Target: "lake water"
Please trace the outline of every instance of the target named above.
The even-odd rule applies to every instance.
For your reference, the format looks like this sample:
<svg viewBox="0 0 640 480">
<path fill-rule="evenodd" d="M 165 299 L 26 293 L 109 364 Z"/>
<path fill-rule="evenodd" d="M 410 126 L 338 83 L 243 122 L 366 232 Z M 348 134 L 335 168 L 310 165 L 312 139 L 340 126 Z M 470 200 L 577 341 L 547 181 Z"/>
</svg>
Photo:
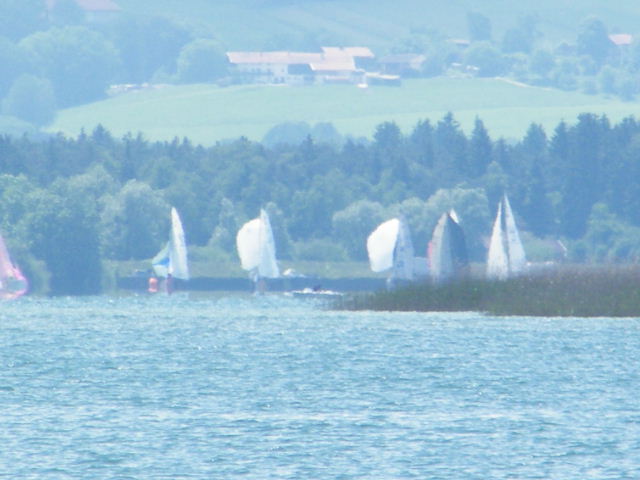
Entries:
<svg viewBox="0 0 640 480">
<path fill-rule="evenodd" d="M 0 305 L 0 478 L 15 479 L 617 479 L 640 479 L 640 319 L 491 318 L 477 314 L 330 312 L 307 303 L 280 297 L 189 297 L 178 294 L 172 297 L 28 298 Z"/>
</svg>

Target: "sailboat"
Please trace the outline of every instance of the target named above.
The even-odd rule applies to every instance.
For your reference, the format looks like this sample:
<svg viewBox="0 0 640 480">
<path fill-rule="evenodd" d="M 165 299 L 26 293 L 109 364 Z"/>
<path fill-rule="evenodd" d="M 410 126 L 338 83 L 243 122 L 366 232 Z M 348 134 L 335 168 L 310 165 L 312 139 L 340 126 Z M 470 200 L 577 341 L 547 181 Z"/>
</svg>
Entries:
<svg viewBox="0 0 640 480">
<path fill-rule="evenodd" d="M 391 271 L 387 282 L 391 287 L 397 280 L 410 281 L 414 279 L 414 251 L 409 229 L 404 217 L 390 219 L 380 225 L 367 237 L 367 249 L 371 270 L 375 272 Z"/>
<path fill-rule="evenodd" d="M 12 262 L 7 247 L 1 234 L 0 237 L 0 299 L 7 300 L 18 298 L 27 292 L 28 288 L 28 282 L 17 265 Z"/>
<path fill-rule="evenodd" d="M 163 248 L 152 260 L 153 269 L 156 275 L 165 278 L 165 291 L 170 294 L 172 290 L 172 279 L 175 278 L 186 280 L 190 279 L 187 256 L 187 250 L 184 232 L 180 218 L 176 209 L 172 207 L 171 212 L 171 231 L 169 240 Z"/>
<path fill-rule="evenodd" d="M 499 203 L 490 241 L 487 263 L 487 277 L 493 279 L 498 279 L 502 280 L 523 273 L 526 269 L 527 264 L 525 253 L 508 199 L 505 194 L 503 198 Z"/>
<path fill-rule="evenodd" d="M 237 250 L 241 263 L 242 268 L 249 272 L 250 278 L 254 281 L 256 289 L 256 293 L 265 293 L 265 278 L 279 278 L 280 274 L 276 259 L 276 252 L 274 239 L 268 214 L 264 209 L 260 209 L 260 216 L 244 224 L 240 229 L 237 234 L 236 240 Z"/>
<path fill-rule="evenodd" d="M 464 232 L 459 222 L 456 212 L 453 209 L 448 212 L 443 213 L 434 229 L 431 242 L 429 243 L 427 255 L 429 260 L 430 270 L 432 279 L 436 284 L 465 274 L 468 267 L 468 256 Z"/>
</svg>

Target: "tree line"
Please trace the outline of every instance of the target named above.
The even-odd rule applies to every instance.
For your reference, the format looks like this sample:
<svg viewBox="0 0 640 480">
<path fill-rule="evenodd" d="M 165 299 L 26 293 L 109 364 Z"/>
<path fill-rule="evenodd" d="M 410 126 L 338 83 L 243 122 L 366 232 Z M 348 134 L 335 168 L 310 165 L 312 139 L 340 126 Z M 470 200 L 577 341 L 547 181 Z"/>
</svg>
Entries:
<svg viewBox="0 0 640 480">
<path fill-rule="evenodd" d="M 88 21 L 85 11 L 75 0 L 56 0 L 50 8 L 44 0 L 4 0 L 0 5 L 0 104 L 2 114 L 16 117 L 38 126 L 46 125 L 52 121 L 57 109 L 87 103 L 104 98 L 111 84 L 169 83 L 189 83 L 209 81 L 226 74 L 227 65 L 223 47 L 210 32 L 196 32 L 194 28 L 160 16 L 119 13 L 113 18 L 97 22 Z"/>
<path fill-rule="evenodd" d="M 555 258 L 551 245 L 560 238 L 573 261 L 635 261 L 640 251 L 640 123 L 631 116 L 613 125 L 606 117 L 583 113 L 573 125 L 561 121 L 551 133 L 533 123 L 521 140 L 492 139 L 479 118 L 470 134 L 466 134 L 450 112 L 438 121 L 421 120 L 406 134 L 393 122 L 380 123 L 370 141 L 347 139 L 339 143 L 322 142 L 309 135 L 300 143 L 268 146 L 242 138 L 205 148 L 178 137 L 170 142 L 150 142 L 139 134 L 115 138 L 101 127 L 72 139 L 59 134 L 43 140 L 0 136 L 0 228 L 17 260 L 33 270 L 39 261 L 50 274 L 49 286 L 52 293 L 94 293 L 100 291 L 103 261 L 150 259 L 167 239 L 170 205 L 179 209 L 190 247 L 199 246 L 206 255 L 235 262 L 235 234 L 244 221 L 256 216 L 261 206 L 269 209 L 280 259 L 329 261 L 366 260 L 365 239 L 377 224 L 401 212 L 408 219 L 418 254 L 423 254 L 438 216 L 451 207 L 456 209 L 467 234 L 472 261 L 483 262 L 496 203 L 507 192 L 532 256 L 542 260 Z"/>
<path fill-rule="evenodd" d="M 578 90 L 588 94 L 615 95 L 625 100 L 632 100 L 640 91 L 640 83 L 636 77 L 640 67 L 640 38 L 635 31 L 627 32 L 614 28 L 609 28 L 599 17 L 591 16 L 579 20 L 576 36 L 555 44 L 545 37 L 540 26 L 543 22 L 539 16 L 532 14 L 521 16 L 499 36 L 493 32 L 491 18 L 473 10 L 467 14 L 468 46 L 462 49 L 437 29 L 424 26 L 413 28 L 409 36 L 398 39 L 391 47 L 392 52 L 424 54 L 426 58 L 420 69 L 414 73 L 420 76 L 436 76 L 446 74 L 469 74 L 484 77 L 505 76 L 527 84 L 570 90 Z"/>
</svg>

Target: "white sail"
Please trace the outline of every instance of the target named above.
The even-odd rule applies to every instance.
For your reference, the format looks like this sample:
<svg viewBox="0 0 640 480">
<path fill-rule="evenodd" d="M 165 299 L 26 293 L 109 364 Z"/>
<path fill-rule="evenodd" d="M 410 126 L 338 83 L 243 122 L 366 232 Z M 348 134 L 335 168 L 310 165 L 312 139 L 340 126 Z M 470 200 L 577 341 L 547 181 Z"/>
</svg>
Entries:
<svg viewBox="0 0 640 480">
<path fill-rule="evenodd" d="M 410 233 L 408 226 L 403 217 L 392 219 L 382 223 L 371 233 L 367 239 L 367 250 L 369 258 L 371 270 L 375 272 L 380 272 L 391 270 L 391 278 L 395 279 L 412 280 L 414 275 L 413 266 L 414 251 Z"/>
<path fill-rule="evenodd" d="M 493 279 L 506 279 L 509 274 L 509 267 L 503 228 L 503 217 L 502 202 L 499 202 L 497 214 L 494 223 L 489 247 L 487 263 L 487 277 Z"/>
<path fill-rule="evenodd" d="M 451 252 L 450 232 L 448 227 L 448 223 L 451 219 L 448 213 L 443 213 L 434 229 L 431 242 L 430 241 L 428 256 L 432 278 L 435 282 L 439 282 L 448 278 L 453 274 L 453 264 Z"/>
<path fill-rule="evenodd" d="M 276 259 L 275 245 L 268 215 L 264 210 L 261 210 L 260 217 L 254 219 L 244 224 L 238 232 L 236 239 L 237 250 L 241 261 L 241 266 L 245 270 L 255 273 L 256 277 L 278 278 L 280 275 Z"/>
<path fill-rule="evenodd" d="M 260 245 L 257 239 L 260 237 L 261 223 L 261 218 L 256 218 L 244 224 L 237 233 L 236 242 L 237 249 L 241 262 L 241 267 L 245 270 L 250 271 L 256 268 L 260 262 Z"/>
<path fill-rule="evenodd" d="M 517 275 L 525 271 L 526 267 L 526 257 L 525 253 L 507 196 L 505 195 L 499 204 L 498 209 L 491 236 L 487 261 L 487 278 L 503 280 L 512 276 Z"/>
<path fill-rule="evenodd" d="M 507 196 L 505 194 L 504 199 L 504 221 L 506 236 L 507 249 L 509 260 L 509 269 L 511 274 L 521 274 L 526 268 L 527 263 L 524 248 L 521 242 L 518 230 L 516 226 L 515 221 Z"/>
<path fill-rule="evenodd" d="M 261 208 L 260 217 L 263 229 L 260 240 L 261 250 L 260 259 L 260 263 L 258 268 L 258 272 L 261 277 L 276 278 L 280 277 L 280 274 L 276 259 L 276 254 L 275 243 L 269 218 L 267 212 Z"/>
<path fill-rule="evenodd" d="M 152 260 L 152 264 L 155 274 L 161 277 L 167 277 L 170 273 L 172 277 L 187 280 L 190 278 L 188 266 L 186 241 L 183 228 L 178 214 L 175 208 L 171 208 L 171 230 L 169 242 L 163 248 Z"/>
<path fill-rule="evenodd" d="M 400 228 L 400 223 L 399 219 L 395 218 L 381 224 L 371 233 L 367 239 L 367 250 L 369 258 L 371 270 L 374 272 L 382 272 L 391 269 L 394 265 L 394 252 L 396 245 Z"/>
<path fill-rule="evenodd" d="M 400 217 L 399 222 L 399 228 L 395 248 L 392 277 L 397 279 L 408 280 L 413 280 L 414 276 L 414 249 L 409 228 L 407 223 L 403 217 Z"/>
<path fill-rule="evenodd" d="M 441 216 L 434 230 L 431 241 L 429 245 L 428 255 L 430 270 L 433 281 L 437 283 L 445 281 L 455 276 L 458 277 L 465 274 L 468 267 L 468 259 L 465 236 L 461 226 L 458 224 L 458 217 L 455 211 L 451 210 Z"/>
<path fill-rule="evenodd" d="M 173 277 L 185 280 L 189 280 L 189 273 L 187 257 L 187 250 L 184 232 L 180 218 L 175 208 L 171 208 L 171 217 L 172 227 L 170 243 L 169 257 L 170 259 L 168 271 Z"/>
</svg>

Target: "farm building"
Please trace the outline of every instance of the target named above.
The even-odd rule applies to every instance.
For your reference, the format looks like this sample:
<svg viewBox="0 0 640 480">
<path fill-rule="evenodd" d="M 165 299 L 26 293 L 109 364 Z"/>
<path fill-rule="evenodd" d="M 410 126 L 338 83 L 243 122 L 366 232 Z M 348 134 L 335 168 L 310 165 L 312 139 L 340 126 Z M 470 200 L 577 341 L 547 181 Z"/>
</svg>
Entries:
<svg viewBox="0 0 640 480">
<path fill-rule="evenodd" d="M 243 83 L 261 83 L 295 85 L 300 85 L 320 83 L 361 83 L 366 71 L 357 64 L 374 58 L 373 54 L 368 48 L 362 47 L 323 47 L 322 52 L 293 52 L 283 51 L 261 52 L 228 52 L 227 57 L 232 67 L 236 81 Z"/>
<path fill-rule="evenodd" d="M 75 0 L 76 5 L 84 12 L 87 19 L 89 21 L 99 22 L 110 18 L 119 13 L 121 10 L 120 6 L 113 0 Z M 49 14 L 54 10 L 59 0 L 45 0 L 46 7 Z"/>
</svg>

